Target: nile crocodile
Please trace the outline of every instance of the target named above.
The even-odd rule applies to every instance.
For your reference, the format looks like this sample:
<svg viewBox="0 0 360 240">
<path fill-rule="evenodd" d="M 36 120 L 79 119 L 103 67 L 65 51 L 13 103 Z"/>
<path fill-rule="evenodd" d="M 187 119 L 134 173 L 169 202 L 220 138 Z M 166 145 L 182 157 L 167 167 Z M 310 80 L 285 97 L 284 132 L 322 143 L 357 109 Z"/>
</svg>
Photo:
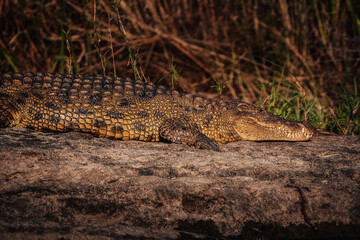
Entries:
<svg viewBox="0 0 360 240">
<path fill-rule="evenodd" d="M 75 131 L 88 132 L 100 137 L 126 140 L 157 141 L 165 140 L 176 143 L 181 143 L 199 148 L 219 151 L 219 143 L 225 143 L 242 140 L 267 141 L 305 141 L 312 137 L 316 129 L 306 122 L 289 121 L 274 115 L 254 105 L 237 100 L 229 101 L 207 99 L 195 94 L 191 94 L 168 89 L 163 86 L 157 86 L 150 82 L 98 75 L 92 76 L 35 73 L 8 73 L 0 76 L 0 127 L 26 127 L 41 131 Z"/>
</svg>

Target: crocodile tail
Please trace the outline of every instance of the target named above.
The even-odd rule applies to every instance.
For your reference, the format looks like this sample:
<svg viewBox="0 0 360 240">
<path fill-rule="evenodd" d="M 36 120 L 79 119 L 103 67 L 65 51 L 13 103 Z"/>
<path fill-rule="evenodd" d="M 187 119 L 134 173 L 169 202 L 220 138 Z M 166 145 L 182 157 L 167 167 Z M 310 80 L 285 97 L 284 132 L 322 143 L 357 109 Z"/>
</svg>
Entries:
<svg viewBox="0 0 360 240">
<path fill-rule="evenodd" d="M 0 127 L 5 127 L 9 125 L 13 121 L 14 117 L 13 117 L 16 111 L 16 106 L 12 97 L 11 98 L 8 94 L 0 92 Z"/>
<path fill-rule="evenodd" d="M 16 88 L 12 89 L 13 88 L 0 88 L 0 128 L 6 127 L 10 125 L 15 120 L 15 116 L 17 116 L 25 102 L 26 99 L 23 97 L 27 95 Z"/>
</svg>

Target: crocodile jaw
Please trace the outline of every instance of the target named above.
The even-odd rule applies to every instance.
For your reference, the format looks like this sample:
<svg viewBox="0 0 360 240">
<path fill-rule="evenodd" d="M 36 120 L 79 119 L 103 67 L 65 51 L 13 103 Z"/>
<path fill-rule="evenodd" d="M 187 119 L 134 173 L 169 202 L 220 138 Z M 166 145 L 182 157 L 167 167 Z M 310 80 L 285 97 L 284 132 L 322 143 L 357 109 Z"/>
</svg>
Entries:
<svg viewBox="0 0 360 240">
<path fill-rule="evenodd" d="M 236 124 L 236 131 L 239 135 L 242 140 L 261 141 L 305 141 L 311 138 L 315 132 L 315 128 L 306 122 L 290 121 L 283 119 L 266 112 L 261 114 L 260 113 L 260 117 L 248 116 L 237 119 Z"/>
</svg>

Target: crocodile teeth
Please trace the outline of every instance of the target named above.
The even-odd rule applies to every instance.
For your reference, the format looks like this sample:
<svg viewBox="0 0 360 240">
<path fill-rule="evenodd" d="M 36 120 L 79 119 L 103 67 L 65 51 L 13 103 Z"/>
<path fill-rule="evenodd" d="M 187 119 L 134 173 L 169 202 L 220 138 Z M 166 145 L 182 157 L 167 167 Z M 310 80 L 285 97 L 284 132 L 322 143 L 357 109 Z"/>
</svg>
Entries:
<svg viewBox="0 0 360 240">
<path fill-rule="evenodd" d="M 287 132 L 287 137 L 291 138 L 295 138 L 304 137 L 308 138 L 312 135 L 304 132 L 306 131 L 303 129 L 302 128 L 302 132 Z"/>
</svg>

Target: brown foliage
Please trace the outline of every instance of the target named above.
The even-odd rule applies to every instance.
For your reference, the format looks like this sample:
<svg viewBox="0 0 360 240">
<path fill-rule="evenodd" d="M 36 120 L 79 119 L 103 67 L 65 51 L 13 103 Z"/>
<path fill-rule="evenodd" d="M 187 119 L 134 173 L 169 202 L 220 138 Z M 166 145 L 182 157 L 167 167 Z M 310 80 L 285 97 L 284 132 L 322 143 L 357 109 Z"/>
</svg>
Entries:
<svg viewBox="0 0 360 240">
<path fill-rule="evenodd" d="M 267 95 L 269 89 L 260 89 L 259 83 L 270 83 L 274 75 L 280 76 L 283 70 L 287 80 L 314 94 L 332 95 L 333 86 L 340 82 L 350 85 L 359 74 L 360 31 L 356 24 L 358 3 L 347 4 L 338 0 L 325 2 L 321 1 L 251 0 L 228 1 L 212 0 L 197 1 L 181 0 L 148 0 L 130 1 L 122 0 L 119 10 L 126 32 L 126 37 L 135 57 L 138 51 L 136 63 L 146 78 L 156 81 L 166 76 L 167 84 L 171 86 L 171 77 L 167 74 L 173 70 L 180 71 L 179 86 L 188 91 L 206 91 L 209 97 L 216 97 L 215 90 L 211 90 L 210 86 L 222 83 L 227 86 L 224 92 L 224 97 L 239 98 L 253 102 L 262 94 Z M 132 76 L 129 65 L 129 55 L 122 33 L 118 30 L 117 16 L 110 0 L 98 1 L 75 1 L 5 0 L 0 2 L 0 60 L 1 72 L 13 71 L 17 69 L 21 71 L 66 72 L 71 68 L 67 65 L 72 62 L 75 72 L 86 74 L 103 72 L 102 61 L 107 74 L 117 73 L 122 76 Z"/>
</svg>

